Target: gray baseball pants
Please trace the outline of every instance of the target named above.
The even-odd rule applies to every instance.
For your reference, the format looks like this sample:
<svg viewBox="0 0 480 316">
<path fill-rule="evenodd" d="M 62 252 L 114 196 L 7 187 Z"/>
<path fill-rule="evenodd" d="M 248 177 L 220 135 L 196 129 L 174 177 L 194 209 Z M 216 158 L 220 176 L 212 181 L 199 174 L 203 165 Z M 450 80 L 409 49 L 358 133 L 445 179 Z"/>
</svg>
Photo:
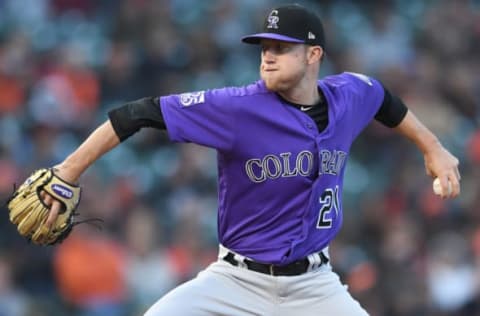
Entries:
<svg viewBox="0 0 480 316">
<path fill-rule="evenodd" d="M 316 269 L 297 276 L 273 276 L 249 270 L 245 268 L 232 265 L 220 259 L 202 271 L 193 279 L 179 286 L 168 293 L 158 301 L 146 312 L 145 316 L 309 316 L 368 316 L 367 312 L 359 304 L 348 292 L 346 288 L 341 282 L 337 274 L 332 271 L 330 264 L 323 265 Z"/>
</svg>

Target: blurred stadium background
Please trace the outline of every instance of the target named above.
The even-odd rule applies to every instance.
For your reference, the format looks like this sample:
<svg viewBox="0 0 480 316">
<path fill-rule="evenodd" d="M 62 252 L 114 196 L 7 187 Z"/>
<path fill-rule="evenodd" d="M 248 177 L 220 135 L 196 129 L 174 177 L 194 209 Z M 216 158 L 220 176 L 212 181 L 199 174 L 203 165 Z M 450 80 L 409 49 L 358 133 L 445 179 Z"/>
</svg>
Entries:
<svg viewBox="0 0 480 316">
<path fill-rule="evenodd" d="M 378 123 L 372 123 L 355 144 L 349 161 L 344 198 L 346 221 L 338 239 L 332 245 L 333 266 L 371 316 L 480 315 L 480 0 L 296 1 L 317 8 L 324 20 L 328 42 L 326 63 L 322 67 L 322 76 L 347 70 L 374 75 L 400 96 L 461 161 L 462 195 L 454 201 L 443 201 L 432 194 L 431 181 L 425 174 L 422 157 L 415 147 Z M 123 102 L 141 97 L 248 83 L 257 79 L 259 51 L 238 41 L 243 34 L 252 33 L 270 7 L 286 1 L 250 0 L 0 0 L 0 194 L 5 200 L 12 191 L 13 182 L 20 183 L 35 169 L 60 163 L 106 116 L 107 111 Z M 139 315 L 170 288 L 193 276 L 216 257 L 216 153 L 194 145 L 169 145 L 164 133 L 145 129 L 100 160 L 83 177 L 84 194 L 80 209 L 82 216 L 104 218 L 103 231 L 87 224 L 78 226 L 70 237 L 58 247 L 36 247 L 21 239 L 9 221 L 4 205 L 0 225 L 0 316 L 79 315 L 125 316 Z"/>
</svg>

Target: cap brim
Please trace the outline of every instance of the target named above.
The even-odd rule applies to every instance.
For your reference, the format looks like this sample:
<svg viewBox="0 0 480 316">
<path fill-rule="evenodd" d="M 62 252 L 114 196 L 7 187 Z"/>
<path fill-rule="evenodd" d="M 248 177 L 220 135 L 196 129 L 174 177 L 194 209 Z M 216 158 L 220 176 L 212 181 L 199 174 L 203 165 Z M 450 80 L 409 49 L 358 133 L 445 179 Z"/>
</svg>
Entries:
<svg viewBox="0 0 480 316">
<path fill-rule="evenodd" d="M 242 37 L 242 42 L 249 44 L 259 44 L 262 39 L 270 39 L 283 41 L 295 43 L 304 43 L 305 41 L 299 39 L 286 36 L 274 33 L 259 33 L 255 34 L 249 35 Z"/>
</svg>

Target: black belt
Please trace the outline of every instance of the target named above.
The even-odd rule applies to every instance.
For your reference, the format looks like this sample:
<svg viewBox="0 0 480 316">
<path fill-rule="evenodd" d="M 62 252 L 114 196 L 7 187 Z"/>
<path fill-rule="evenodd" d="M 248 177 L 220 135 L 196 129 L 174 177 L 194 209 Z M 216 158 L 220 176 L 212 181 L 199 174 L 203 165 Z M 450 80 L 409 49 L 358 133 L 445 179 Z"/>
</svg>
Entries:
<svg viewBox="0 0 480 316">
<path fill-rule="evenodd" d="M 285 265 L 280 265 L 266 264 L 244 259 L 243 262 L 249 270 L 255 271 L 261 273 L 268 274 L 274 276 L 292 276 L 299 275 L 305 273 L 308 269 L 310 264 L 309 259 L 305 258 L 293 262 L 289 264 Z M 229 251 L 222 259 L 226 261 L 235 266 L 239 266 L 240 264 L 235 258 L 235 254 Z M 321 251 L 319 254 L 321 262 L 320 262 L 319 266 L 328 263 L 329 259 Z"/>
</svg>

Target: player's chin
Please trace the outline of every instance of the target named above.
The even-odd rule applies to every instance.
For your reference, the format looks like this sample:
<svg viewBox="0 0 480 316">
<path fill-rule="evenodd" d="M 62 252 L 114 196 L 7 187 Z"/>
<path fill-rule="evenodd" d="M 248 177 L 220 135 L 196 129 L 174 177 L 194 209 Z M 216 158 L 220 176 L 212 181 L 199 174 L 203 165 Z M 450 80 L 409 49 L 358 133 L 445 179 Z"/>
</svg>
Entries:
<svg viewBox="0 0 480 316">
<path fill-rule="evenodd" d="M 276 80 L 264 80 L 266 88 L 270 91 L 275 92 L 281 92 L 289 90 L 290 86 L 289 84 Z"/>
<path fill-rule="evenodd" d="M 267 75 L 265 76 L 262 75 L 262 78 L 265 83 L 267 89 L 271 91 L 277 92 L 283 90 L 281 82 L 276 78 Z"/>
<path fill-rule="evenodd" d="M 282 92 L 291 89 L 296 82 L 295 78 L 282 75 L 278 72 L 261 72 L 261 77 L 262 79 L 265 83 L 266 88 L 270 91 L 277 92 Z"/>
<path fill-rule="evenodd" d="M 271 91 L 277 91 L 278 89 L 278 88 L 274 81 L 263 79 L 265 83 L 266 88 Z"/>
</svg>

